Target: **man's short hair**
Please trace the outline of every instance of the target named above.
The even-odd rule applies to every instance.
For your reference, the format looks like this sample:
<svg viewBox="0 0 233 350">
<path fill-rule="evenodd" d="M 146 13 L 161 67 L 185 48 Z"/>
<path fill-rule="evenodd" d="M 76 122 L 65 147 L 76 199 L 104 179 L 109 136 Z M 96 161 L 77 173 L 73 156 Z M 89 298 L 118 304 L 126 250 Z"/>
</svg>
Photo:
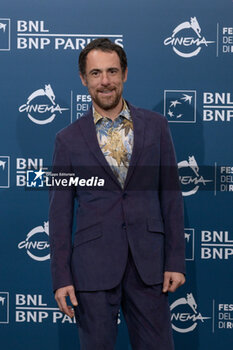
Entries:
<svg viewBox="0 0 233 350">
<path fill-rule="evenodd" d="M 88 53 L 93 50 L 100 50 L 104 52 L 110 52 L 115 51 L 117 54 L 120 60 L 120 64 L 122 69 L 122 71 L 124 74 L 127 67 L 127 59 L 126 54 L 122 47 L 114 43 L 107 38 L 99 38 L 90 42 L 81 52 L 79 56 L 79 70 L 82 76 L 84 76 L 86 72 L 86 61 Z"/>
</svg>

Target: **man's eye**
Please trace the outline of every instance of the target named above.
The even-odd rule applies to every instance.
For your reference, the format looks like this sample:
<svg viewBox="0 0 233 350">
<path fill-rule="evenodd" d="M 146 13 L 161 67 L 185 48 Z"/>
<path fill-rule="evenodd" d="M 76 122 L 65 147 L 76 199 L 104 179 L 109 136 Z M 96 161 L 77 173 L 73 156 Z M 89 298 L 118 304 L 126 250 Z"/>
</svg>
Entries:
<svg viewBox="0 0 233 350">
<path fill-rule="evenodd" d="M 112 69 L 111 68 L 110 73 L 113 74 L 117 73 L 117 70 L 116 69 Z"/>
<path fill-rule="evenodd" d="M 97 71 L 93 71 L 92 74 L 92 76 L 98 76 L 99 74 L 99 72 Z"/>
</svg>

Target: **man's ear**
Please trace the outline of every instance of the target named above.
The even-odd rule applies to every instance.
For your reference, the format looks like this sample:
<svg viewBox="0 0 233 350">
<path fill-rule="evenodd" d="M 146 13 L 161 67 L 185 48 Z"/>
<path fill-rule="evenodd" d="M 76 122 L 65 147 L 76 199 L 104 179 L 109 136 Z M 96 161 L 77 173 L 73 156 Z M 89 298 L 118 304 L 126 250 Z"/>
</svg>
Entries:
<svg viewBox="0 0 233 350">
<path fill-rule="evenodd" d="M 87 83 L 86 76 L 83 76 L 80 72 L 80 75 L 79 73 L 81 81 L 84 86 L 87 86 Z"/>
<path fill-rule="evenodd" d="M 128 73 L 128 69 L 126 66 L 125 72 L 123 74 L 123 82 L 126 82 L 127 80 Z"/>
<path fill-rule="evenodd" d="M 128 73 L 128 67 L 126 67 L 125 72 L 123 74 L 123 82 L 125 83 L 127 81 Z"/>
</svg>

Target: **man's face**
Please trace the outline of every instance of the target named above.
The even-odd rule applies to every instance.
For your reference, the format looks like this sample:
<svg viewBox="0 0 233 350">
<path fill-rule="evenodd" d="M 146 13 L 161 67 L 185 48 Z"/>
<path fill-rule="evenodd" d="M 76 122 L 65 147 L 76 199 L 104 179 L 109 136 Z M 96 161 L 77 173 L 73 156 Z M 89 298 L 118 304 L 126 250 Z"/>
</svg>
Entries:
<svg viewBox="0 0 233 350">
<path fill-rule="evenodd" d="M 93 50 L 88 53 L 86 61 L 86 71 L 85 76 L 80 75 L 81 80 L 84 86 L 87 86 L 93 102 L 94 107 L 105 111 L 110 110 L 122 105 L 122 98 L 123 84 L 127 78 L 127 69 L 123 75 L 119 57 L 115 51 L 108 52 L 104 52 L 100 50 Z"/>
</svg>

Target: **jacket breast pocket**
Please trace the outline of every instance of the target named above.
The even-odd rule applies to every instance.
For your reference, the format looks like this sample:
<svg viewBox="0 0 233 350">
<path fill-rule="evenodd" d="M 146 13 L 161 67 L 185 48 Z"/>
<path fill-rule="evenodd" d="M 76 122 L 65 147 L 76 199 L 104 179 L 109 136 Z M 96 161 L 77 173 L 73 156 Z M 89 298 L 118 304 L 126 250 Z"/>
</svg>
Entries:
<svg viewBox="0 0 233 350">
<path fill-rule="evenodd" d="M 160 233 L 164 234 L 164 225 L 162 221 L 157 219 L 153 217 L 148 217 L 147 220 L 147 227 L 148 231 L 156 233 Z"/>
<path fill-rule="evenodd" d="M 141 153 L 141 160 L 145 166 L 158 166 L 159 164 L 159 156 L 160 152 L 159 147 L 159 143 L 153 143 L 144 147 Z"/>
<path fill-rule="evenodd" d="M 99 224 L 96 224 L 80 230 L 75 234 L 73 246 L 74 248 L 79 246 L 83 244 L 97 239 L 101 237 L 102 235 L 102 227 L 101 223 L 97 223 Z"/>
</svg>

